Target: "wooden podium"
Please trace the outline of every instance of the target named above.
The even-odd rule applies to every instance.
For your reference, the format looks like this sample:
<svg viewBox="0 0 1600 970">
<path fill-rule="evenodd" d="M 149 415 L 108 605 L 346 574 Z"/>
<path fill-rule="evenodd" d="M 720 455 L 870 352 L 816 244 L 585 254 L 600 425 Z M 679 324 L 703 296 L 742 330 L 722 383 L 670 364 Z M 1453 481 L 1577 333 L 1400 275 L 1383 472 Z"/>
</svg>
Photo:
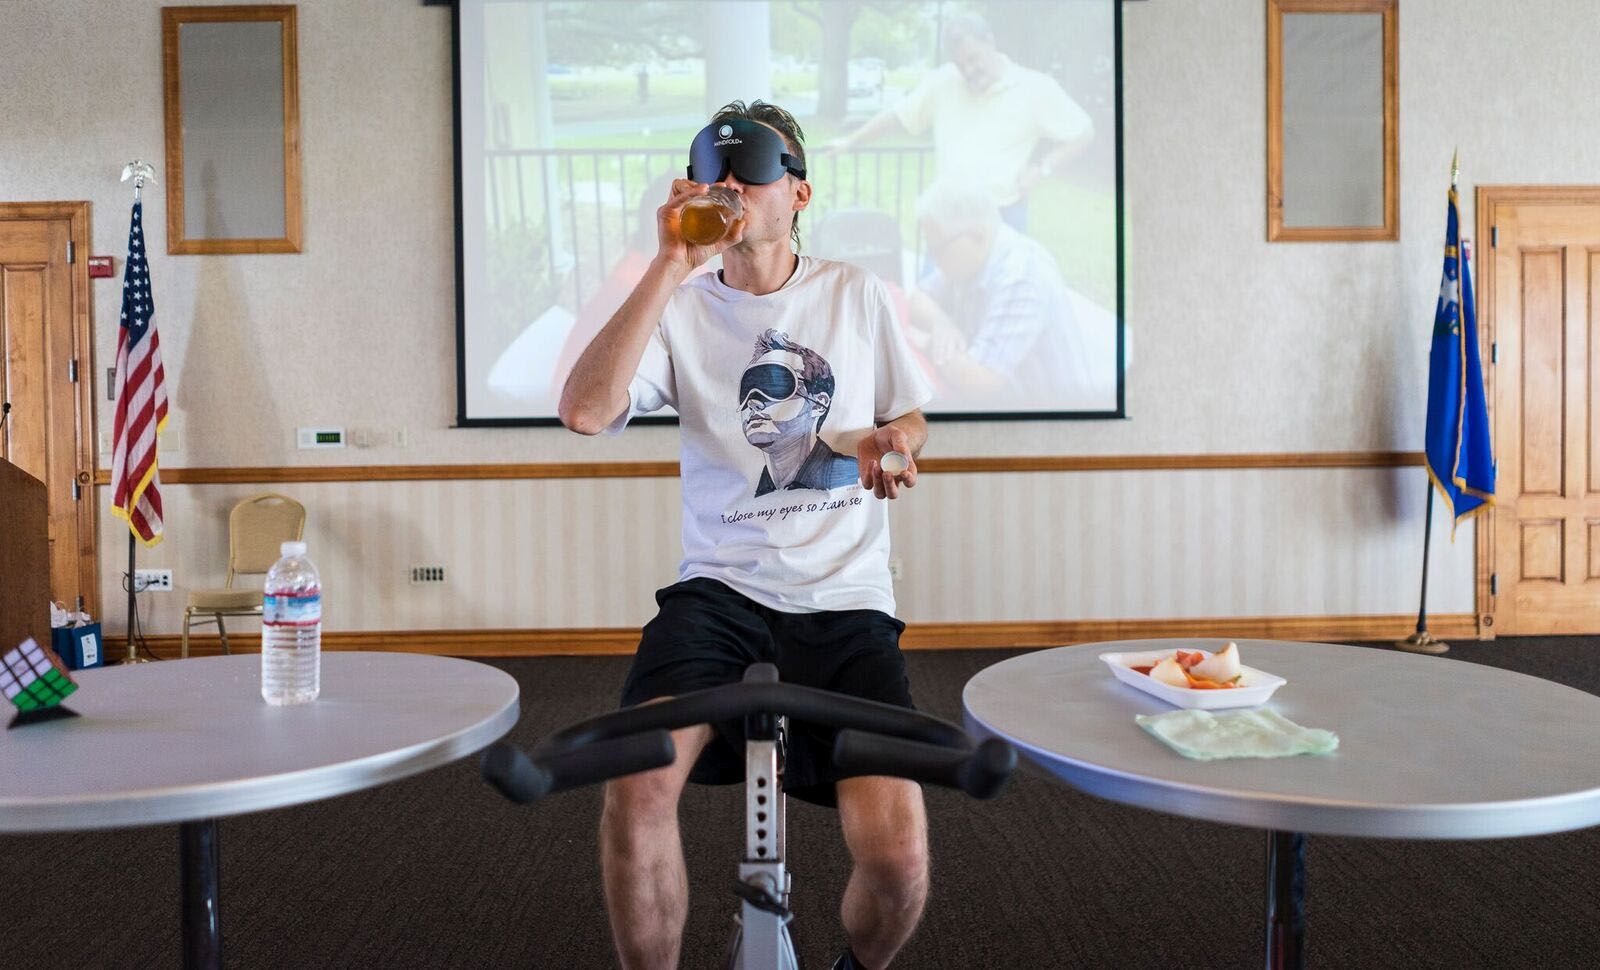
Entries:
<svg viewBox="0 0 1600 970">
<path fill-rule="evenodd" d="M 30 636 L 45 648 L 50 646 L 50 584 L 47 527 L 47 498 L 45 485 L 4 458 L 0 458 L 0 653 L 8 651 Z"/>
</svg>

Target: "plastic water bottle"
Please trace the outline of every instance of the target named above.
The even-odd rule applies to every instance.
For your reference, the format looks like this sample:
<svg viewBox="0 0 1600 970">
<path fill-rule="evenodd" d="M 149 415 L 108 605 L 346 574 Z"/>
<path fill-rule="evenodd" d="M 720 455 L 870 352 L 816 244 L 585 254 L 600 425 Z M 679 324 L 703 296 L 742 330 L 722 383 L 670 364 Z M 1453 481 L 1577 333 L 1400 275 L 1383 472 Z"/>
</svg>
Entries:
<svg viewBox="0 0 1600 970">
<path fill-rule="evenodd" d="M 320 689 L 321 588 L 318 573 L 307 557 L 305 542 L 289 541 L 280 546 L 281 558 L 272 566 L 266 577 L 263 618 L 261 691 L 266 702 L 275 706 L 315 701 Z"/>
</svg>

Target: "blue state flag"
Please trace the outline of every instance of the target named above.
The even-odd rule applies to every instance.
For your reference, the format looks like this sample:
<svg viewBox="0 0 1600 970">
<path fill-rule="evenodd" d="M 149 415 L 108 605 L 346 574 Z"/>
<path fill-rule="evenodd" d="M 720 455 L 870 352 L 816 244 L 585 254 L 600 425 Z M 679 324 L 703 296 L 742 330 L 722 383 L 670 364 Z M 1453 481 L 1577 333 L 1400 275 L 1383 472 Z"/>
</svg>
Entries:
<svg viewBox="0 0 1600 970">
<path fill-rule="evenodd" d="M 1434 321 L 1430 358 L 1426 437 L 1426 463 L 1430 477 L 1452 511 L 1453 526 L 1493 505 L 1496 477 L 1478 339 L 1469 261 L 1461 256 L 1458 197 L 1453 185 L 1449 193 L 1443 278 Z"/>
</svg>

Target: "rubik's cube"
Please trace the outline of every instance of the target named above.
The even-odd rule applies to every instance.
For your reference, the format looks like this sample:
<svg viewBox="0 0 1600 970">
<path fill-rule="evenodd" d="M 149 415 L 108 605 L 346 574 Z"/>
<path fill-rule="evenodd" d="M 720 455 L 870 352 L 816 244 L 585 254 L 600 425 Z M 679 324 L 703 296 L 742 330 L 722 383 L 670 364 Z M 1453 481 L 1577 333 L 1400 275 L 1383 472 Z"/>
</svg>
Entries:
<svg viewBox="0 0 1600 970">
<path fill-rule="evenodd" d="M 78 685 L 51 651 L 41 648 L 34 639 L 30 638 L 0 658 L 0 688 L 8 700 L 23 713 L 54 707 L 77 689 Z"/>
</svg>

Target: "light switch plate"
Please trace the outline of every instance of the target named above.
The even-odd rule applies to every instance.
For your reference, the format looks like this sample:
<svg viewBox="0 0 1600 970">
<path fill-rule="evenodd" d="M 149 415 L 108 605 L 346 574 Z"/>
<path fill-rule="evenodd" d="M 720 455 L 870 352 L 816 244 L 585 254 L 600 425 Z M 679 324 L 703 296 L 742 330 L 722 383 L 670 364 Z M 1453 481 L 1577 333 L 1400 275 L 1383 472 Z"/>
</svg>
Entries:
<svg viewBox="0 0 1600 970">
<path fill-rule="evenodd" d="M 324 428 L 297 428 L 297 447 L 301 449 L 324 448 L 342 448 L 346 446 L 346 436 L 343 428 Z"/>
</svg>

